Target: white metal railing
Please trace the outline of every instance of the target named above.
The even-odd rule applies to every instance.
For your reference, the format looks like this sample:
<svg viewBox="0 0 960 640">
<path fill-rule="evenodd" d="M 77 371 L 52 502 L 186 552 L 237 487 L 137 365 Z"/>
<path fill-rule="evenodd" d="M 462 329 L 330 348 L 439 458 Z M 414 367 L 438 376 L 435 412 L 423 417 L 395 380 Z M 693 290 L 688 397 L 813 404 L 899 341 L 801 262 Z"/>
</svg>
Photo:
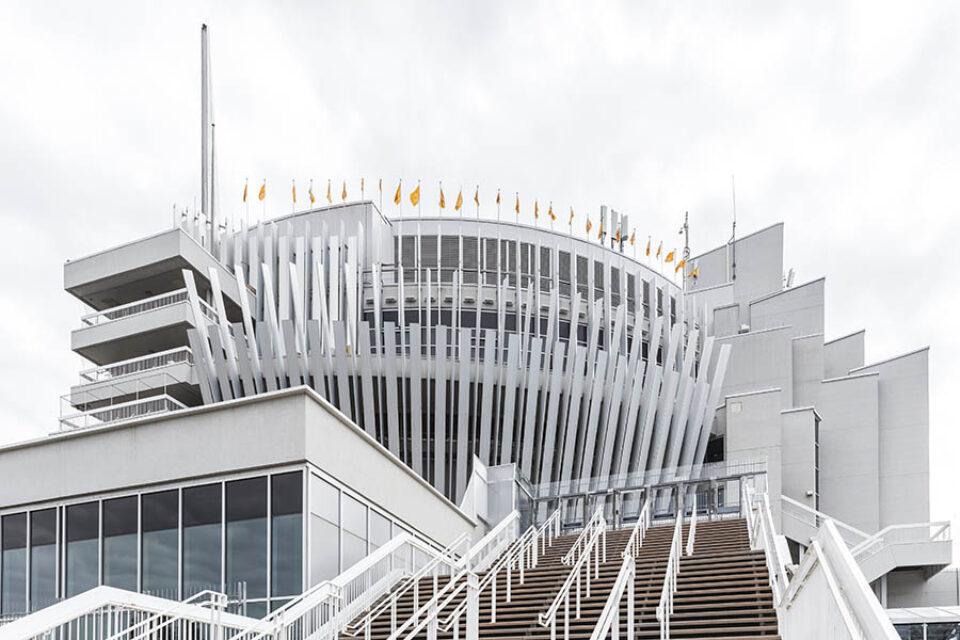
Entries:
<svg viewBox="0 0 960 640">
<path fill-rule="evenodd" d="M 102 382 L 175 364 L 193 364 L 193 354 L 189 347 L 184 346 L 160 352 L 116 362 L 110 364 L 81 371 L 80 376 L 81 384 L 85 384 Z"/>
<path fill-rule="evenodd" d="M 137 626 L 145 620 L 158 620 L 157 614 L 164 612 L 175 621 L 165 625 L 155 638 L 214 640 L 222 639 L 226 633 L 241 629 L 252 623 L 252 619 L 222 611 L 220 607 L 204 607 L 194 603 L 175 603 L 158 597 L 126 591 L 110 587 L 100 586 L 0 627 L 0 640 L 52 640 L 60 638 L 108 638 Z"/>
<path fill-rule="evenodd" d="M 685 549 L 687 557 L 694 553 L 696 529 L 698 514 L 698 503 L 696 490 L 693 493 L 693 502 L 688 531 L 687 541 Z"/>
<path fill-rule="evenodd" d="M 154 296 L 83 315 L 80 320 L 84 326 L 95 326 L 177 304 L 188 302 L 188 295 L 186 287 L 177 290 L 160 294 Z M 199 300 L 202 313 L 212 321 L 217 321 L 217 313 L 210 305 L 203 300 Z"/>
<path fill-rule="evenodd" d="M 645 500 L 638 516 L 637 522 L 635 523 L 630 536 L 623 552 L 622 556 L 630 555 L 634 558 L 638 557 L 639 551 L 642 546 L 646 532 L 650 525 L 650 500 Z"/>
<path fill-rule="evenodd" d="M 460 564 L 466 566 L 469 562 L 469 568 L 476 573 L 484 572 L 490 564 L 496 560 L 509 544 L 518 538 L 520 522 L 520 511 L 514 510 L 509 514 L 479 541 L 471 547 L 467 553 L 460 560 Z"/>
<path fill-rule="evenodd" d="M 180 602 L 174 602 L 167 608 L 150 616 L 127 628 L 118 630 L 106 640 L 143 640 L 157 637 L 163 635 L 182 637 L 184 633 L 186 620 L 176 615 L 182 604 L 192 604 L 222 611 L 226 609 L 229 599 L 227 595 L 213 590 L 204 590 Z"/>
<path fill-rule="evenodd" d="M 97 408 L 60 417 L 60 430 L 86 428 L 117 423 L 147 416 L 166 413 L 187 408 L 184 404 L 163 392 L 161 395 L 154 395 L 147 397 Z"/>
<path fill-rule="evenodd" d="M 839 640 L 898 640 L 898 635 L 856 563 L 833 521 L 827 519 L 803 556 L 794 576 L 777 608 L 781 636 L 786 639 L 801 638 L 835 638 Z"/>
<path fill-rule="evenodd" d="M 596 529 L 602 529 L 605 537 L 606 528 L 605 505 L 601 504 L 596 510 L 591 518 L 585 525 L 577 539 L 562 559 L 563 564 L 569 565 L 577 560 L 577 558 L 585 551 L 585 546 L 592 537 Z M 604 545 L 604 560 L 605 558 L 605 543 Z"/>
<path fill-rule="evenodd" d="M 579 620 L 581 613 L 581 593 L 585 586 L 585 597 L 589 598 L 591 591 L 591 572 L 594 579 L 599 578 L 599 565 L 606 560 L 606 535 L 607 527 L 602 504 L 576 541 L 575 546 L 579 544 L 579 551 L 574 555 L 576 559 L 569 574 L 545 612 L 539 614 L 538 621 L 541 626 L 550 628 L 550 640 L 556 640 L 557 617 L 561 606 L 563 607 L 563 640 L 569 640 L 570 606 L 571 594 L 574 590 L 574 617 Z M 570 554 L 564 557 L 565 564 Z"/>
<path fill-rule="evenodd" d="M 678 504 L 675 524 L 663 584 L 659 601 L 656 611 L 656 618 L 660 624 L 660 640 L 670 640 L 670 618 L 674 610 L 674 595 L 677 589 L 677 582 L 680 566 L 680 558 L 682 554 L 682 541 L 683 509 L 678 495 Z"/>
<path fill-rule="evenodd" d="M 951 538 L 951 521 L 936 521 L 938 522 L 892 525 L 885 528 L 865 540 L 851 549 L 854 559 L 860 562 L 882 551 L 884 547 L 891 545 L 927 543 L 932 542 L 948 542 Z"/>
<path fill-rule="evenodd" d="M 824 513 L 781 494 L 781 511 L 783 515 L 810 527 L 816 530 L 828 519 L 833 520 L 841 537 L 849 547 L 853 548 L 870 538 L 868 533 L 835 519 Z"/>
<path fill-rule="evenodd" d="M 769 502 L 769 498 L 767 492 L 757 493 L 748 487 L 746 491 L 748 529 L 751 549 L 764 551 L 773 596 L 774 606 L 778 606 L 788 586 L 789 578 L 786 568 L 789 558 L 785 556 L 778 542 L 778 535 L 775 528 Z"/>
<path fill-rule="evenodd" d="M 609 636 L 610 640 L 619 640 L 621 627 L 621 602 L 626 595 L 626 640 L 635 640 L 635 592 L 636 560 L 633 554 L 625 551 L 622 564 L 609 596 L 589 640 L 601 640 Z"/>
</svg>

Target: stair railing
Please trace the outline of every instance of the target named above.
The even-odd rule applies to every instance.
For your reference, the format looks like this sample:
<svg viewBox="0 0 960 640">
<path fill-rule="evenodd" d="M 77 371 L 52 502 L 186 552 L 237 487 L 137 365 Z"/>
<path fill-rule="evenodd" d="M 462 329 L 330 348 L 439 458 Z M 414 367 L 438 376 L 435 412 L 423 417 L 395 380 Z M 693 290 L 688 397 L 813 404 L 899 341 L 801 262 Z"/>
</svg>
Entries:
<svg viewBox="0 0 960 640">
<path fill-rule="evenodd" d="M 229 599 L 226 594 L 211 590 L 204 590 L 180 602 L 172 602 L 170 606 L 165 609 L 145 618 L 141 621 L 129 627 L 117 630 L 113 635 L 109 636 L 106 640 L 141 640 L 148 637 L 154 636 L 161 630 L 174 625 L 183 626 L 184 619 L 177 616 L 176 613 L 184 603 L 224 611 Z"/>
<path fill-rule="evenodd" d="M 670 640 L 670 618 L 674 610 L 674 595 L 677 589 L 677 579 L 680 567 L 680 560 L 683 550 L 682 541 L 683 511 L 679 496 L 678 501 L 676 520 L 660 598 L 656 611 L 656 617 L 660 624 L 660 640 Z"/>
<path fill-rule="evenodd" d="M 562 560 L 563 564 L 569 565 L 575 561 L 585 550 L 588 541 L 592 539 L 596 531 L 603 531 L 603 561 L 606 562 L 606 553 L 605 536 L 606 528 L 605 505 L 601 504 L 596 510 L 576 540 Z"/>
<path fill-rule="evenodd" d="M 538 621 L 541 626 L 550 628 L 550 640 L 556 640 L 557 615 L 563 605 L 563 640 L 569 640 L 570 603 L 572 591 L 574 593 L 574 617 L 579 620 L 581 613 L 581 586 L 585 584 L 585 597 L 590 597 L 591 585 L 591 572 L 594 579 L 599 578 L 599 565 L 606 560 L 606 525 L 602 505 L 594 517 L 578 539 L 578 543 L 582 542 L 578 556 L 569 573 L 547 610 L 539 615 Z"/>
<path fill-rule="evenodd" d="M 635 640 L 635 589 L 636 561 L 629 546 L 623 555 L 623 561 L 612 589 L 591 636 L 590 640 L 602 640 L 609 635 L 610 640 L 619 640 L 621 628 L 621 602 L 626 594 L 626 640 Z"/>
<path fill-rule="evenodd" d="M 471 569 L 478 573 L 483 571 L 502 554 L 505 549 L 518 538 L 520 522 L 520 511 L 514 510 L 509 514 L 479 541 L 471 547 L 469 551 L 460 558 L 459 564 L 465 567 L 468 562 Z"/>
<path fill-rule="evenodd" d="M 687 556 L 692 555 L 694 551 L 696 528 L 698 516 L 697 511 L 698 505 L 697 494 L 694 490 L 693 495 L 693 503 L 688 532 L 687 542 L 685 550 Z"/>
<path fill-rule="evenodd" d="M 786 590 L 789 580 L 786 568 L 788 558 L 783 554 L 777 544 L 777 534 L 774 526 L 767 493 L 757 493 L 748 488 L 746 495 L 750 507 L 749 522 L 753 522 L 749 529 L 752 533 L 751 549 L 764 551 L 773 596 L 774 606 L 779 607 L 782 598 Z"/>
<path fill-rule="evenodd" d="M 635 523 L 625 548 L 621 555 L 623 557 L 630 555 L 635 559 L 637 557 L 642 546 L 645 534 L 650 525 L 651 511 L 650 507 L 651 501 L 646 499 L 638 515 L 637 523 Z"/>
</svg>

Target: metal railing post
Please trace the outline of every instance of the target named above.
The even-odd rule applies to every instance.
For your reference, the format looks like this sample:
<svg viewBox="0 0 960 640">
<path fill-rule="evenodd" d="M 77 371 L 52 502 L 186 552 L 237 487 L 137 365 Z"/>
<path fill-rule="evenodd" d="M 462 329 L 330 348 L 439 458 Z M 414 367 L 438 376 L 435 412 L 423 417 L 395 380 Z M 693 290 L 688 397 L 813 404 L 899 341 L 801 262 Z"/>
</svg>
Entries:
<svg viewBox="0 0 960 640">
<path fill-rule="evenodd" d="M 475 574 L 471 572 L 467 574 L 467 601 L 466 640 L 478 640 L 479 634 L 479 595 L 478 591 L 479 583 L 479 577 Z"/>
</svg>

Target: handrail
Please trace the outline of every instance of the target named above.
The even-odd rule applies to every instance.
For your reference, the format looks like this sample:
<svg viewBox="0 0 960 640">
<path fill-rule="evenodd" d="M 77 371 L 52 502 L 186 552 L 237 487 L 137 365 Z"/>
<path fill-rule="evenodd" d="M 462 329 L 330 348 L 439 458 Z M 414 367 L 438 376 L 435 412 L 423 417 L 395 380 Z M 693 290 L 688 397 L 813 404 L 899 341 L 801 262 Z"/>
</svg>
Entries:
<svg viewBox="0 0 960 640">
<path fill-rule="evenodd" d="M 813 522 L 804 522 L 819 530 L 821 524 L 828 519 L 833 521 L 841 534 L 841 537 L 849 547 L 854 547 L 871 538 L 869 534 L 857 528 L 835 519 L 827 514 L 784 495 L 780 495 L 781 505 L 783 514 L 800 521 L 799 516 L 794 512 L 799 511 L 813 517 Z"/>
<path fill-rule="evenodd" d="M 660 598 L 656 611 L 656 618 L 660 624 L 660 640 L 670 640 L 670 618 L 674 610 L 674 595 L 677 589 L 677 578 L 680 567 L 680 557 L 682 553 L 682 535 L 683 511 L 678 499 L 676 520 Z"/>
<path fill-rule="evenodd" d="M 506 545 L 517 538 L 517 530 L 519 526 L 520 516 L 519 511 L 514 510 L 504 518 L 479 541 L 472 546 L 469 550 L 458 562 L 464 565 L 469 562 L 470 568 L 475 572 L 481 572 L 498 557 Z"/>
<path fill-rule="evenodd" d="M 651 502 L 648 498 L 644 503 L 638 515 L 637 521 L 634 525 L 633 529 L 623 552 L 621 552 L 621 556 L 624 557 L 629 554 L 636 558 L 642 545 L 645 534 L 650 525 L 651 512 L 650 507 Z"/>
<path fill-rule="evenodd" d="M 193 356 L 191 348 L 187 346 L 182 346 L 159 352 L 153 353 L 83 370 L 79 374 L 82 384 L 96 383 L 105 380 L 114 380 L 120 377 L 181 363 L 193 364 Z"/>
<path fill-rule="evenodd" d="M 858 561 L 878 553 L 884 545 L 925 542 L 948 541 L 951 528 L 951 521 L 935 521 L 926 523 L 897 524 L 888 526 L 857 545 L 851 548 L 851 553 Z M 910 536 L 909 532 L 920 532 L 920 535 Z M 908 532 L 907 536 L 897 535 L 905 532 Z M 931 534 L 931 529 L 937 529 Z"/>
<path fill-rule="evenodd" d="M 774 607 L 779 605 L 788 586 L 789 578 L 786 569 L 787 560 L 783 558 L 777 544 L 777 534 L 774 526 L 767 493 L 756 494 L 752 489 L 748 489 L 747 496 L 751 511 L 750 515 L 753 522 L 754 539 L 751 543 L 751 549 L 764 551 L 772 590 Z"/>
<path fill-rule="evenodd" d="M 186 288 L 163 293 L 131 302 L 86 314 L 81 317 L 81 321 L 84 326 L 94 326 L 137 315 L 157 309 L 163 308 L 188 301 L 188 292 Z M 217 313 L 210 305 L 203 300 L 199 300 L 202 313 L 212 320 L 217 320 Z"/>
<path fill-rule="evenodd" d="M 106 640 L 118 640 L 122 637 L 126 640 L 139 640 L 157 632 L 161 629 L 175 624 L 180 618 L 170 615 L 183 604 L 195 604 L 201 607 L 208 605 L 223 611 L 226 607 L 229 598 L 226 594 L 212 590 L 203 590 L 180 602 L 175 602 L 169 607 L 148 617 L 136 624 L 118 631 Z M 201 601 L 205 597 L 210 598 L 205 602 Z"/>
<path fill-rule="evenodd" d="M 685 551 L 687 556 L 693 555 L 694 550 L 697 520 L 698 516 L 697 511 L 698 505 L 697 494 L 695 490 L 693 493 L 693 503 Z"/>
<path fill-rule="evenodd" d="M 562 563 L 568 565 L 575 560 L 583 550 L 587 540 L 593 535 L 593 530 L 602 526 L 605 531 L 606 526 L 606 522 L 603 503 L 595 511 L 592 517 L 585 525 L 583 530 L 563 558 Z M 604 549 L 604 561 L 605 559 L 605 547 Z"/>
<path fill-rule="evenodd" d="M 634 555 L 625 552 L 622 564 L 609 596 L 589 640 L 600 640 L 610 634 L 611 640 L 617 640 L 620 636 L 620 603 L 625 593 L 627 598 L 626 625 L 626 640 L 635 640 L 635 591 L 636 561 Z"/>
<path fill-rule="evenodd" d="M 599 565 L 606 560 L 606 523 L 601 505 L 597 512 L 601 516 L 598 521 L 595 516 L 584 532 L 589 534 L 569 574 L 546 611 L 538 615 L 538 623 L 544 627 L 549 626 L 551 640 L 556 640 L 556 619 L 561 605 L 564 605 L 564 616 L 563 639 L 569 640 L 570 597 L 572 588 L 576 586 L 575 618 L 579 620 L 581 612 L 581 575 L 585 576 L 585 597 L 590 597 L 591 583 L 591 557 L 593 557 L 593 568 L 594 578 L 599 578 Z M 578 538 L 578 542 L 583 539 L 583 534 Z"/>
</svg>

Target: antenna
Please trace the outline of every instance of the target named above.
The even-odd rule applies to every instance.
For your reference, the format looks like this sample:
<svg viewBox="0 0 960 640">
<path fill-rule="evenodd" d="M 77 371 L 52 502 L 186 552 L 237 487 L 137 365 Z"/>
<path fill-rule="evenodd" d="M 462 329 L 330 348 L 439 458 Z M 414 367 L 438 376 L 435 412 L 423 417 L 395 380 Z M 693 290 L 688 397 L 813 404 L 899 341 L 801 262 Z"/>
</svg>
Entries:
<svg viewBox="0 0 960 640">
<path fill-rule="evenodd" d="M 208 249 L 213 253 L 215 241 L 217 237 L 217 223 L 215 209 L 215 195 L 212 182 L 214 168 L 212 98 L 210 75 L 209 45 L 207 24 L 202 24 L 201 31 L 201 213 L 205 214 L 209 225 L 209 236 Z"/>
<path fill-rule="evenodd" d="M 731 245 L 732 260 L 731 261 L 731 279 L 736 280 L 736 203 L 735 180 L 735 176 L 731 174 L 732 193 L 733 215 Z"/>
</svg>

